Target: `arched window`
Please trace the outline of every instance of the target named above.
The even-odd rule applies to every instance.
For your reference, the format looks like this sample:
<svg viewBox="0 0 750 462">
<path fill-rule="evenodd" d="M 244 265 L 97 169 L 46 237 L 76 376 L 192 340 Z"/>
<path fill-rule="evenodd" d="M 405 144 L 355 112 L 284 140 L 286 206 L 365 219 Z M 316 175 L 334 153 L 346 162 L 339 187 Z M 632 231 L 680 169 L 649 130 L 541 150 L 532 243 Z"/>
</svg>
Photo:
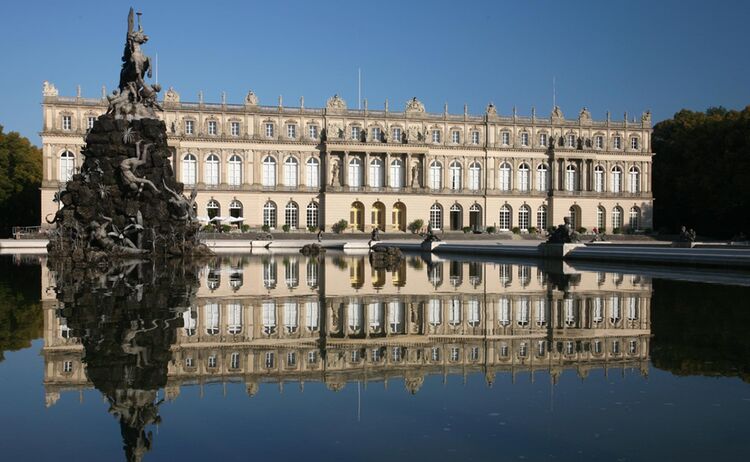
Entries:
<svg viewBox="0 0 750 462">
<path fill-rule="evenodd" d="M 511 187 L 511 167 L 509 163 L 504 162 L 500 165 L 499 172 L 499 189 L 503 191 L 509 191 Z"/>
<path fill-rule="evenodd" d="M 461 190 L 462 184 L 462 167 L 459 162 L 454 160 L 449 166 L 450 180 L 451 190 Z"/>
<path fill-rule="evenodd" d="M 290 156 L 285 160 L 284 165 L 284 182 L 285 186 L 292 187 L 298 187 L 298 162 L 296 158 Z"/>
<path fill-rule="evenodd" d="M 530 170 L 528 164 L 522 163 L 518 169 L 518 189 L 524 192 L 529 191 L 530 174 Z"/>
<path fill-rule="evenodd" d="M 546 191 L 549 189 L 548 184 L 548 168 L 546 164 L 543 163 L 538 165 L 537 170 L 537 191 Z"/>
<path fill-rule="evenodd" d="M 229 207 L 229 213 L 230 217 L 237 219 L 239 218 L 243 218 L 243 206 L 241 202 L 237 200 L 231 200 Z M 242 225 L 242 221 L 235 221 L 239 227 Z"/>
<path fill-rule="evenodd" d="M 575 191 L 577 188 L 577 174 L 576 167 L 571 164 L 566 167 L 566 179 L 565 183 L 566 191 Z"/>
<path fill-rule="evenodd" d="M 612 178 L 611 191 L 617 193 L 622 192 L 622 169 L 618 166 L 613 167 L 611 172 L 612 174 Z"/>
<path fill-rule="evenodd" d="M 443 226 L 442 207 L 437 203 L 432 205 L 430 209 L 430 224 L 431 228 L 437 230 L 441 230 Z"/>
<path fill-rule="evenodd" d="M 262 172 L 262 185 L 266 187 L 272 187 L 276 185 L 276 162 L 274 158 L 268 155 L 263 161 Z"/>
<path fill-rule="evenodd" d="M 205 176 L 204 180 L 207 185 L 219 185 L 219 176 L 220 164 L 219 157 L 214 154 L 210 154 L 206 159 L 205 166 Z"/>
<path fill-rule="evenodd" d="M 577 229 L 581 227 L 580 218 L 581 220 L 580 212 L 580 207 L 574 205 L 569 208 L 569 217 L 571 226 L 573 229 Z"/>
<path fill-rule="evenodd" d="M 596 165 L 594 168 L 594 192 L 604 192 L 604 168 L 600 165 Z"/>
<path fill-rule="evenodd" d="M 606 212 L 604 208 L 605 207 L 599 206 L 597 208 L 597 227 L 599 232 L 602 233 L 605 231 L 606 227 Z"/>
<path fill-rule="evenodd" d="M 512 221 L 512 212 L 510 207 L 508 204 L 504 204 L 500 209 L 499 220 L 499 231 L 508 231 L 511 229 Z"/>
<path fill-rule="evenodd" d="M 519 228 L 523 231 L 528 231 L 530 224 L 530 209 L 528 205 L 524 205 L 520 207 L 518 214 L 518 224 Z"/>
<path fill-rule="evenodd" d="M 429 184 L 430 188 L 434 190 L 438 190 L 442 189 L 442 166 L 440 162 L 436 161 L 432 161 L 430 165 L 430 171 Z"/>
<path fill-rule="evenodd" d="M 72 177 L 75 172 L 75 155 L 70 151 L 66 150 L 60 154 L 59 165 L 59 180 L 62 182 L 66 182 L 72 179 Z"/>
<path fill-rule="evenodd" d="M 318 224 L 319 208 L 317 202 L 310 202 L 306 209 L 306 224 L 308 228 L 317 228 Z"/>
<path fill-rule="evenodd" d="M 242 305 L 238 303 L 229 303 L 227 306 L 227 330 L 229 334 L 236 335 L 242 333 Z"/>
<path fill-rule="evenodd" d="M 361 163 L 360 159 L 356 157 L 350 160 L 349 165 L 348 186 L 356 188 L 361 187 L 362 183 L 361 178 L 362 174 L 361 167 Z"/>
<path fill-rule="evenodd" d="M 450 229 L 455 231 L 456 230 L 460 230 L 462 227 L 462 219 L 463 215 L 462 208 L 458 203 L 454 203 L 449 209 L 449 213 Z"/>
<path fill-rule="evenodd" d="M 403 162 L 399 159 L 395 159 L 391 161 L 390 170 L 390 187 L 395 188 L 399 188 L 403 187 L 404 183 L 403 179 L 404 177 L 404 173 Z"/>
<path fill-rule="evenodd" d="M 638 168 L 633 165 L 629 170 L 629 190 L 631 194 L 636 194 L 640 192 L 640 172 Z"/>
<path fill-rule="evenodd" d="M 617 206 L 613 208 L 612 213 L 612 226 L 613 230 L 618 228 L 618 230 L 622 228 L 622 218 L 623 212 L 621 207 Z"/>
<path fill-rule="evenodd" d="M 209 303 L 204 306 L 204 320 L 206 327 L 206 333 L 209 335 L 217 335 L 220 331 L 219 327 L 220 323 L 219 305 L 216 303 Z"/>
<path fill-rule="evenodd" d="M 469 189 L 475 191 L 480 189 L 481 185 L 481 163 L 474 161 L 469 166 L 469 183 L 468 185 Z"/>
<path fill-rule="evenodd" d="M 231 156 L 229 160 L 228 171 L 228 184 L 233 186 L 237 186 L 241 185 L 242 181 L 242 162 L 241 157 L 235 154 Z"/>
<path fill-rule="evenodd" d="M 547 208 L 545 205 L 541 205 L 537 211 L 537 226 L 540 231 L 547 229 Z"/>
<path fill-rule="evenodd" d="M 263 225 L 268 227 L 272 229 L 276 228 L 277 218 L 277 210 L 275 202 L 267 201 L 263 208 Z"/>
<path fill-rule="evenodd" d="M 312 157 L 306 161 L 306 183 L 309 188 L 319 188 L 319 183 L 320 173 L 319 162 L 317 158 Z"/>
<path fill-rule="evenodd" d="M 629 212 L 629 228 L 632 230 L 640 230 L 640 210 L 637 206 L 632 206 Z"/>
<path fill-rule="evenodd" d="M 182 162 L 182 176 L 181 181 L 186 185 L 194 185 L 197 180 L 197 162 L 196 157 L 192 154 L 188 153 L 183 157 Z"/>
<path fill-rule="evenodd" d="M 297 204 L 293 202 L 289 202 L 285 208 L 285 224 L 292 230 L 298 229 L 298 208 Z"/>
<path fill-rule="evenodd" d="M 384 186 L 383 166 L 383 162 L 380 158 L 375 158 L 371 160 L 369 168 L 370 177 L 369 179 L 371 187 L 380 188 Z"/>
<path fill-rule="evenodd" d="M 480 205 L 475 203 L 470 206 L 469 211 L 469 225 L 472 230 L 480 230 L 482 226 L 482 209 Z"/>
<path fill-rule="evenodd" d="M 218 201 L 211 199 L 207 204 L 207 214 L 210 220 L 211 219 L 220 216 L 220 206 L 218 202 Z"/>
</svg>

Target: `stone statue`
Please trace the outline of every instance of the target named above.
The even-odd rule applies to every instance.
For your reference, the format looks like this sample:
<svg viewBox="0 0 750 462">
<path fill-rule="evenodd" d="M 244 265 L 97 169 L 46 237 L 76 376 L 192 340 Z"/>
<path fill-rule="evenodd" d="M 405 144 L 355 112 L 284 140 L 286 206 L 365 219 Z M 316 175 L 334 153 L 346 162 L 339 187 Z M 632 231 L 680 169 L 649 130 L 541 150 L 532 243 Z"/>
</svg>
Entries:
<svg viewBox="0 0 750 462">
<path fill-rule="evenodd" d="M 425 112 L 425 108 L 423 104 L 415 97 L 414 96 L 411 100 L 407 101 L 406 106 L 406 112 L 410 112 L 423 113 Z"/>
<path fill-rule="evenodd" d="M 334 161 L 332 164 L 331 171 L 331 186 L 338 186 L 340 185 L 339 178 L 339 167 L 338 162 Z"/>
<path fill-rule="evenodd" d="M 417 187 L 421 185 L 419 181 L 419 162 L 415 162 L 412 167 L 411 172 L 411 187 Z"/>
<path fill-rule="evenodd" d="M 148 179 L 137 177 L 134 172 L 137 167 L 147 164 L 146 163 L 147 152 L 151 144 L 145 145 L 141 153 L 139 148 L 142 141 L 138 141 L 136 144 L 136 150 L 137 156 L 134 158 L 127 158 L 120 163 L 120 168 L 124 183 L 133 191 L 142 192 L 144 186 L 149 186 L 155 194 L 159 194 L 159 192 L 155 185 Z"/>
<path fill-rule="evenodd" d="M 696 233 L 693 229 L 687 230 L 685 226 L 682 226 L 681 229 L 678 240 L 680 242 L 685 242 L 692 243 L 696 241 L 696 237 L 697 237 Z"/>
<path fill-rule="evenodd" d="M 195 199 L 197 195 L 197 187 L 193 188 L 189 199 L 169 188 L 165 182 L 163 183 L 164 189 L 172 196 L 168 199 L 169 204 L 173 206 L 172 218 L 179 221 L 194 220 L 196 217 L 195 207 L 196 203 Z"/>
<path fill-rule="evenodd" d="M 564 224 L 558 226 L 550 235 L 546 243 L 560 244 L 569 243 L 576 243 L 580 241 L 580 236 L 578 232 L 572 229 L 570 221 L 570 217 L 564 217 Z"/>
</svg>

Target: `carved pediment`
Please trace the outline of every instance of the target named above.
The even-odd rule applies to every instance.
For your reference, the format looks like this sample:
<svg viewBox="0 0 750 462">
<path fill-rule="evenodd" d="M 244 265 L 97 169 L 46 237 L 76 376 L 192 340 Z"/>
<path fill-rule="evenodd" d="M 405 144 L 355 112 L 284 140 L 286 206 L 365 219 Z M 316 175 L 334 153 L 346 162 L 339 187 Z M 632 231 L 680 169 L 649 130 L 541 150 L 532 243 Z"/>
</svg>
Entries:
<svg viewBox="0 0 750 462">
<path fill-rule="evenodd" d="M 554 106 L 554 107 L 551 113 L 551 117 L 554 119 L 564 119 L 564 116 L 562 111 L 559 106 Z"/>
<path fill-rule="evenodd" d="M 589 122 L 592 120 L 591 115 L 589 111 L 586 107 L 583 107 L 580 112 L 579 115 L 579 121 L 584 122 Z"/>
<path fill-rule="evenodd" d="M 650 125 L 652 120 L 651 110 L 648 110 L 642 114 L 641 121 L 643 124 Z"/>
<path fill-rule="evenodd" d="M 328 99 L 326 103 L 326 108 L 334 110 L 343 110 L 347 109 L 346 102 L 336 94 Z"/>
<path fill-rule="evenodd" d="M 425 113 L 425 108 L 422 102 L 415 97 L 414 96 L 411 100 L 407 101 L 405 109 L 407 113 L 413 112 L 420 113 Z"/>
<path fill-rule="evenodd" d="M 43 96 L 58 96 L 59 93 L 55 85 L 47 81 L 43 81 Z"/>
<path fill-rule="evenodd" d="M 251 90 L 249 90 L 245 98 L 245 104 L 247 105 L 254 106 L 258 105 L 258 99 L 255 93 Z"/>
<path fill-rule="evenodd" d="M 165 104 L 166 103 L 179 103 L 180 101 L 180 95 L 174 90 L 172 86 L 171 85 L 165 94 L 164 99 Z"/>
<path fill-rule="evenodd" d="M 497 111 L 495 106 L 493 103 L 489 103 L 486 108 L 486 111 L 485 111 L 487 115 L 497 115 Z"/>
</svg>

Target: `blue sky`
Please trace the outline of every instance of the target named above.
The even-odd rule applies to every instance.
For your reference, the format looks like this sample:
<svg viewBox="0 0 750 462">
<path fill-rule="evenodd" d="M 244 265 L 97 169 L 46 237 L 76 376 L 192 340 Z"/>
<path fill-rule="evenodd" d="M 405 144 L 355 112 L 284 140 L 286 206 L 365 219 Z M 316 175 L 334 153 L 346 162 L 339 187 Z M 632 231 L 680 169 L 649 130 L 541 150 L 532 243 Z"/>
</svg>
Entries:
<svg viewBox="0 0 750 462">
<path fill-rule="evenodd" d="M 450 112 L 461 113 L 466 102 L 471 113 L 481 113 L 488 102 L 494 102 L 502 114 L 510 114 L 514 105 L 520 114 L 529 114 L 533 105 L 539 114 L 549 114 L 552 104 L 552 79 L 556 79 L 557 101 L 566 115 L 573 117 L 586 105 L 595 118 L 604 118 L 608 109 L 616 119 L 650 109 L 656 121 L 668 118 L 682 108 L 701 110 L 718 105 L 739 109 L 750 103 L 750 57 L 745 30 L 750 22 L 749 1 L 477 1 L 381 1 L 375 2 L 313 1 L 102 1 L 26 1 L 3 2 L 0 49 L 6 62 L 0 75 L 0 122 L 6 131 L 17 130 L 38 144 L 41 125 L 41 86 L 44 79 L 53 82 L 63 95 L 74 95 L 79 83 L 85 96 L 99 96 L 103 83 L 110 91 L 117 83 L 129 5 L 143 12 L 144 29 L 151 39 L 144 49 L 152 56 L 158 53 L 160 83 L 180 91 L 183 101 L 196 101 L 198 90 L 204 90 L 205 100 L 218 102 L 224 90 L 229 102 L 241 102 L 248 89 L 254 89 L 262 104 L 274 105 L 282 94 L 286 105 L 297 105 L 302 95 L 307 106 L 322 106 L 327 98 L 337 92 L 354 108 L 357 102 L 357 68 L 362 68 L 362 95 L 373 109 L 380 108 L 388 97 L 391 109 L 402 109 L 406 100 L 417 95 L 431 112 L 440 112 L 448 102 Z"/>
</svg>

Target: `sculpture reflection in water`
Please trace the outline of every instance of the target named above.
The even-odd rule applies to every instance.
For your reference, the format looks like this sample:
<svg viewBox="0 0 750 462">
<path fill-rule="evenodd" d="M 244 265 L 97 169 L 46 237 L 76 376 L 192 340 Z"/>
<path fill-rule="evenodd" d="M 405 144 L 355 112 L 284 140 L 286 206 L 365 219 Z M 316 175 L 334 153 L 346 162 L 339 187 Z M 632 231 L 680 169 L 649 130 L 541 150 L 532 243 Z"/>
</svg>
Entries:
<svg viewBox="0 0 750 462">
<path fill-rule="evenodd" d="M 199 284 L 197 265 L 183 262 L 148 263 L 120 261 L 105 271 L 93 269 L 72 269 L 50 261 L 51 276 L 55 279 L 55 290 L 59 308 L 56 313 L 66 324 L 60 332 L 64 337 L 76 339 L 76 344 L 80 346 L 80 363 L 85 366 L 86 380 L 103 394 L 109 403 L 109 412 L 118 418 L 127 461 L 139 460 L 152 446 L 152 434 L 147 427 L 160 422 L 158 393 L 168 382 L 168 365 L 172 357 L 170 349 L 176 340 L 177 329 L 182 325 L 181 312 L 194 301 Z M 69 362 L 63 367 L 72 371 Z"/>
</svg>

